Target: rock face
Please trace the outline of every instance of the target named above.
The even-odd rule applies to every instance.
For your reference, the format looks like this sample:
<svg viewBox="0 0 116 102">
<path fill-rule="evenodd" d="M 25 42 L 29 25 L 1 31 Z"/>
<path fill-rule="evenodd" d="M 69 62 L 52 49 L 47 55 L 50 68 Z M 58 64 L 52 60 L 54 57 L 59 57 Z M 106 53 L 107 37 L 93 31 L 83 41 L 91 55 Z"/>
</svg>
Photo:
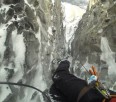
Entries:
<svg viewBox="0 0 116 102">
<path fill-rule="evenodd" d="M 111 66 L 116 64 L 115 62 L 116 44 L 116 28 L 115 30 L 116 24 L 116 1 L 114 0 L 108 0 L 110 1 L 104 0 L 90 0 L 90 2 L 88 8 L 86 12 L 83 16 L 81 21 L 79 23 L 78 29 L 76 30 L 74 39 L 72 43 L 72 49 L 71 53 L 74 59 L 74 60 L 78 60 L 83 64 L 87 61 L 88 63 L 93 65 L 97 64 L 97 67 L 100 68 L 103 64 L 104 61 L 106 63 L 105 67 L 107 64 L 109 68 L 105 68 L 101 70 L 107 70 L 109 71 L 105 74 L 107 75 L 110 70 L 115 71 L 115 67 L 113 70 L 113 66 Z M 106 49 L 104 53 L 107 52 L 108 52 L 103 59 L 101 56 L 102 52 L 103 54 L 103 49 L 105 49 L 106 48 Z M 111 59 L 107 57 L 110 52 L 111 52 L 112 60 L 110 64 L 108 60 L 109 59 Z M 100 48 L 104 46 L 101 45 L 103 45 L 101 39 L 103 38 L 106 42 L 105 42 L 104 48 Z M 106 47 L 106 43 L 107 43 L 107 49 Z M 105 40 L 106 38 L 108 41 Z M 112 81 L 115 82 L 115 81 L 116 80 Z M 109 53 L 108 51 L 109 48 Z"/>
<path fill-rule="evenodd" d="M 36 87 L 44 91 L 44 90 L 48 89 L 51 84 L 51 74 L 54 68 L 54 64 L 53 60 L 56 59 L 61 59 L 64 55 L 65 54 L 64 49 L 64 38 L 62 26 L 62 18 L 61 5 L 61 1 L 59 0 L 55 0 L 54 4 L 49 0 L 0 0 L 0 54 L 0 73 L 2 73 L 0 76 L 0 81 L 20 82 L 24 84 L 28 84 Z M 41 99 L 40 98 L 40 97 L 35 94 L 35 90 L 28 90 L 27 92 L 26 88 L 7 86 L 7 88 L 3 85 L 1 86 L 0 87 L 0 98 L 1 102 L 36 102 Z M 3 94 L 5 90 L 6 94 Z"/>
</svg>

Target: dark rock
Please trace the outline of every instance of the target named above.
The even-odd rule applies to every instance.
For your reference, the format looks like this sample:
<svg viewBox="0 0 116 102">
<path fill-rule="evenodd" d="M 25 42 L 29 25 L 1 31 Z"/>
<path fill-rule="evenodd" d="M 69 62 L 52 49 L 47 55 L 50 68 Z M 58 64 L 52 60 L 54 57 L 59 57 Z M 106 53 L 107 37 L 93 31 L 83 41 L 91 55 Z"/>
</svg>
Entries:
<svg viewBox="0 0 116 102">
<path fill-rule="evenodd" d="M 13 2 L 13 0 L 3 0 L 3 3 L 6 4 L 12 4 Z"/>
<path fill-rule="evenodd" d="M 27 5 L 26 6 L 25 11 L 27 15 L 27 17 L 31 19 L 35 19 L 35 15 L 33 10 Z"/>
<path fill-rule="evenodd" d="M 56 32 L 56 28 L 54 27 L 52 27 L 52 32 L 55 33 Z"/>
<path fill-rule="evenodd" d="M 19 13 L 24 9 L 21 4 L 20 5 L 19 3 L 15 5 L 14 9 L 16 13 Z"/>
<path fill-rule="evenodd" d="M 10 38 L 11 38 L 11 34 L 13 26 L 12 24 L 9 28 L 8 26 L 7 33 L 8 31 L 7 35 L 6 39 L 7 39 L 5 43 L 6 46 L 8 46 Z M 12 28 L 11 29 L 11 27 L 12 27 Z"/>
<path fill-rule="evenodd" d="M 0 12 L 0 24 L 3 23 L 4 23 L 4 19 L 2 14 Z"/>
<path fill-rule="evenodd" d="M 91 49 L 90 47 L 91 51 L 92 52 L 97 52 L 101 53 L 102 52 L 100 46 L 100 44 L 92 44 L 90 45 Z"/>
<path fill-rule="evenodd" d="M 9 100 L 12 96 L 12 94 L 10 93 L 3 102 L 8 102 Z"/>
<path fill-rule="evenodd" d="M 8 74 L 7 78 L 9 81 L 10 77 L 11 79 L 14 73 L 14 69 L 4 68 L 7 72 Z"/>
<path fill-rule="evenodd" d="M 110 20 L 110 18 L 106 18 L 105 21 L 107 24 Z"/>
<path fill-rule="evenodd" d="M 18 34 L 21 34 L 23 31 L 24 27 L 23 26 L 19 26 L 18 29 Z"/>
<path fill-rule="evenodd" d="M 12 24 L 8 26 L 7 30 L 7 34 L 5 43 L 6 49 L 4 53 L 4 57 L 5 65 L 9 65 L 7 64 L 9 63 L 11 58 L 13 58 L 14 54 L 13 49 L 12 38 L 12 34 L 11 36 L 13 29 L 14 31 L 14 26 L 15 28 L 14 24 Z"/>
<path fill-rule="evenodd" d="M 37 23 L 36 19 L 30 19 L 29 17 L 25 17 L 24 19 L 26 23 L 25 24 L 25 28 L 27 29 L 31 28 L 33 31 L 37 32 L 39 28 L 38 21 Z"/>
<path fill-rule="evenodd" d="M 10 5 L 11 8 L 14 8 L 14 5 Z"/>
<path fill-rule="evenodd" d="M 17 19 L 17 15 L 14 15 L 15 21 Z"/>
<path fill-rule="evenodd" d="M 101 2 L 106 2 L 106 0 L 101 0 Z"/>
<path fill-rule="evenodd" d="M 34 31 L 33 19 L 32 21 L 30 18 L 26 17 L 24 19 L 26 23 L 25 24 L 25 28 L 28 29 L 30 28 Z"/>
<path fill-rule="evenodd" d="M 32 101 L 37 95 L 37 92 L 34 92 L 31 98 Z"/>
<path fill-rule="evenodd" d="M 11 18 L 14 14 L 14 10 L 11 8 L 10 8 L 7 13 L 7 15 L 11 16 Z"/>
<path fill-rule="evenodd" d="M 3 0 L 3 3 L 6 4 L 16 4 L 22 2 L 24 0 Z"/>
<path fill-rule="evenodd" d="M 23 35 L 24 35 L 26 48 L 27 49 L 26 52 L 25 58 L 26 56 L 25 61 L 26 66 L 27 64 L 27 66 L 28 71 L 31 67 L 32 69 L 32 66 L 37 64 L 38 62 L 38 56 L 39 48 L 39 44 L 38 40 L 32 32 L 29 32 L 25 31 Z"/>
<path fill-rule="evenodd" d="M 16 26 L 18 29 L 18 23 L 20 22 L 15 21 L 13 22 L 14 26 Z"/>
<path fill-rule="evenodd" d="M 112 5 L 108 10 L 109 15 L 116 14 L 116 3 Z"/>
<path fill-rule="evenodd" d="M 13 4 L 19 3 L 23 0 L 13 0 Z"/>
<path fill-rule="evenodd" d="M 74 39 L 72 43 L 72 49 L 71 53 L 74 58 L 77 59 L 77 56 L 79 56 L 79 60 L 81 61 L 85 61 L 88 56 L 88 59 L 89 63 L 95 63 L 99 65 L 100 61 L 99 55 L 102 51 L 101 50 L 101 37 L 103 36 L 107 37 L 107 38 L 109 42 L 110 48 L 111 46 L 112 51 L 116 52 L 115 46 L 115 42 L 116 30 L 115 31 L 116 21 L 115 17 L 116 12 L 115 8 L 116 8 L 115 4 L 110 4 L 109 1 L 105 0 L 102 0 L 100 1 L 94 5 L 94 8 L 92 5 L 91 9 L 88 9 L 86 13 L 83 15 L 82 19 L 79 23 L 77 30 L 76 30 Z M 99 33 L 99 29 L 103 29 L 103 31 Z M 95 54 L 93 57 L 93 53 L 96 53 L 96 57 Z M 107 11 L 108 9 L 108 13 L 107 15 Z M 108 4 L 107 6 L 105 5 Z M 94 59 L 96 60 L 91 60 Z"/>
<path fill-rule="evenodd" d="M 34 3 L 34 7 L 40 6 L 39 5 L 39 1 L 36 0 Z"/>
<path fill-rule="evenodd" d="M 30 28 L 34 29 L 33 28 L 33 26 L 28 23 L 25 23 L 25 29 L 28 30 Z M 32 27 L 31 28 L 31 26 L 32 26 Z"/>
<path fill-rule="evenodd" d="M 39 7 L 37 10 L 37 14 L 42 22 L 45 24 L 46 24 L 46 21 L 45 14 Z"/>
<path fill-rule="evenodd" d="M 10 60 L 14 54 L 12 50 L 14 50 L 11 48 L 13 47 L 9 48 L 10 44 L 6 49 L 4 55 L 4 60 L 5 62 L 4 63 L 7 67 L 10 62 Z"/>
</svg>

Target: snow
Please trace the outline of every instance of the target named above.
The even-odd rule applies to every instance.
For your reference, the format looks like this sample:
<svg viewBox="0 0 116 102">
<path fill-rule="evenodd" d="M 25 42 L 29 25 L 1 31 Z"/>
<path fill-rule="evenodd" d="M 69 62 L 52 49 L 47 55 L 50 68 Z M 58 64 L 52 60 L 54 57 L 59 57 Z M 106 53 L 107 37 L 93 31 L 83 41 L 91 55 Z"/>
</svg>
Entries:
<svg viewBox="0 0 116 102">
<path fill-rule="evenodd" d="M 13 80 L 15 82 L 19 81 L 22 77 L 24 72 L 23 66 L 25 61 L 25 52 L 26 50 L 25 45 L 23 39 L 24 41 L 23 34 L 21 34 L 17 35 L 17 30 L 14 30 L 12 33 L 13 48 L 13 50 L 15 54 L 15 66 L 16 64 L 15 73 L 15 78 L 11 80 Z"/>
<path fill-rule="evenodd" d="M 54 35 L 52 33 L 52 27 L 48 27 L 48 32 L 50 35 Z"/>
<path fill-rule="evenodd" d="M 31 5 L 28 3 L 28 0 L 24 0 L 27 5 Z"/>
<path fill-rule="evenodd" d="M 71 49 L 71 41 L 72 41 L 74 37 L 74 33 L 77 28 L 78 28 L 78 24 L 81 19 L 83 14 L 85 13 L 85 9 L 83 9 L 79 7 L 78 6 L 63 2 L 62 4 L 62 8 L 64 13 L 64 19 L 63 23 L 65 30 L 66 28 L 65 35 L 66 43 L 65 47 L 66 45 L 66 50 Z"/>
<path fill-rule="evenodd" d="M 12 93 L 8 85 L 0 85 L 0 100 L 1 102 L 4 101 L 4 100 L 8 95 Z M 1 67 L 0 72 L 0 81 L 6 81 L 7 79 L 7 71 L 3 68 L 5 67 Z"/>
<path fill-rule="evenodd" d="M 1 91 L 0 96 L 0 102 L 3 102 L 6 97 L 7 99 L 7 95 L 8 96 L 12 93 L 8 85 L 0 85 L 1 90 L 0 91 Z"/>
<path fill-rule="evenodd" d="M 103 29 L 101 29 L 97 31 L 99 32 L 97 33 L 101 34 L 103 31 Z"/>
<path fill-rule="evenodd" d="M 66 33 L 65 31 L 66 35 L 66 42 L 68 42 L 72 37 L 78 26 L 78 22 L 80 21 L 81 17 L 77 17 L 73 22 L 67 23 L 66 21 L 65 25 L 66 23 Z"/>
<path fill-rule="evenodd" d="M 7 32 L 6 31 L 6 27 L 3 23 L 0 27 L 0 61 L 1 63 L 3 58 L 4 52 L 6 48 L 4 44 L 6 39 Z"/>
<path fill-rule="evenodd" d="M 113 52 L 112 51 L 109 45 L 109 43 L 106 37 L 102 37 L 101 40 L 101 48 L 102 52 L 101 56 L 101 60 L 106 61 L 107 65 L 108 63 L 109 68 L 108 69 L 108 73 L 109 75 L 114 74 L 116 74 L 116 69 L 115 65 L 116 67 L 115 58 L 115 53 Z"/>
<path fill-rule="evenodd" d="M 62 4 L 64 7 L 65 13 L 64 11 L 65 20 L 66 22 L 70 22 L 74 20 L 78 17 L 81 17 L 85 12 L 85 10 L 77 6 L 73 5 L 72 5 L 68 3 L 63 2 Z"/>
<path fill-rule="evenodd" d="M 52 4 L 54 5 L 55 1 L 56 0 L 52 0 Z"/>
<path fill-rule="evenodd" d="M 37 72 L 35 76 L 35 78 L 33 82 L 33 83 L 35 86 L 36 87 L 42 90 L 43 92 L 46 88 L 47 90 L 47 86 L 44 80 L 43 79 L 43 74 L 42 61 L 41 64 L 39 60 L 39 64 L 40 63 L 37 67 Z M 41 84 L 40 85 L 40 83 L 41 83 Z"/>
</svg>

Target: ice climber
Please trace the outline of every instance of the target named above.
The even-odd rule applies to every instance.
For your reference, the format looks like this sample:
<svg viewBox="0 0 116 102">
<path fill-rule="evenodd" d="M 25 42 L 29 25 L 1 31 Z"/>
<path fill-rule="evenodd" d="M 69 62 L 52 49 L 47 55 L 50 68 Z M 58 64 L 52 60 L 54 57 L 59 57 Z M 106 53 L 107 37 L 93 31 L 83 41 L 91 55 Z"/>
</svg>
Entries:
<svg viewBox="0 0 116 102">
<path fill-rule="evenodd" d="M 91 83 L 98 80 L 97 75 L 96 77 L 96 73 L 94 69 L 94 68 L 89 71 L 93 74 L 95 74 L 90 77 L 91 79 L 92 77 L 92 80 L 88 85 L 87 81 L 86 81 L 75 76 L 69 72 L 70 62 L 66 60 L 62 61 L 61 61 L 58 67 L 53 75 L 52 79 L 53 81 L 53 83 L 50 89 L 50 94 L 51 98 L 55 101 L 53 102 L 116 102 L 116 98 L 110 97 L 112 98 L 110 98 L 106 100 L 103 99 L 105 99 L 103 95 L 95 88 L 91 88 L 89 87 Z M 116 92 L 115 92 L 108 90 L 111 95 L 115 95 L 113 96 L 115 97 L 116 93 Z"/>
</svg>

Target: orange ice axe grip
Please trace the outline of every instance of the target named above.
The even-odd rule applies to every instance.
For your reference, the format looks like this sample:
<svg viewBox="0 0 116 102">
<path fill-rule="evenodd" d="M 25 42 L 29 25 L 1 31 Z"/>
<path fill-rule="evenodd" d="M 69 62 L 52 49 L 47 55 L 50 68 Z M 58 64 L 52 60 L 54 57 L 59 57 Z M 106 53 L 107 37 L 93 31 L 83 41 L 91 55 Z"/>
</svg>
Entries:
<svg viewBox="0 0 116 102">
<path fill-rule="evenodd" d="M 98 76 L 96 68 L 93 66 L 92 65 L 92 69 L 94 74 L 92 75 Z"/>
</svg>

